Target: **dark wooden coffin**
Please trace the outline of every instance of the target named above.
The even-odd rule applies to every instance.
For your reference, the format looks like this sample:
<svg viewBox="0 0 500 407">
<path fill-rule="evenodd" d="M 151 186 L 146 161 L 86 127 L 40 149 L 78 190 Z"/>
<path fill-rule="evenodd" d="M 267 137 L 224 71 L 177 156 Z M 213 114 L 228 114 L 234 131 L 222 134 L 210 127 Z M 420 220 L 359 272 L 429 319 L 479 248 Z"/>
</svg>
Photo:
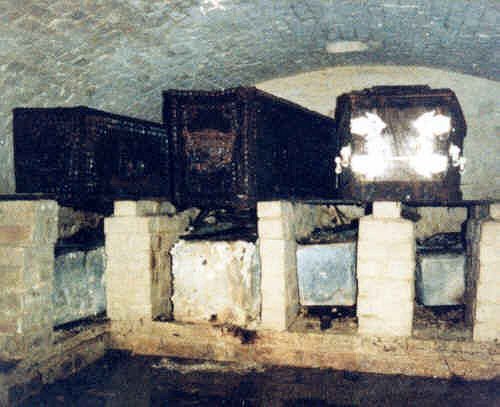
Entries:
<svg viewBox="0 0 500 407">
<path fill-rule="evenodd" d="M 330 159 L 333 152 L 333 137 L 335 128 L 333 119 L 320 115 L 256 89 L 243 87 L 220 91 L 187 91 L 171 90 L 164 92 L 163 116 L 172 145 L 175 202 L 181 206 L 253 208 L 258 200 L 305 198 L 329 198 L 333 191 L 333 172 Z"/>
<path fill-rule="evenodd" d="M 111 211 L 113 199 L 160 197 L 170 198 L 171 192 L 169 150 L 168 139 L 163 125 L 113 114 L 84 107 L 68 108 L 14 108 L 14 150 L 16 185 L 16 193 L 54 193 L 61 204 L 83 209 L 102 211 Z"/>
<path fill-rule="evenodd" d="M 448 201 L 461 199 L 460 184 L 460 173 L 465 165 L 462 155 L 464 138 L 466 134 L 466 124 L 458 101 L 454 93 L 448 89 L 432 89 L 427 86 L 386 86 L 372 88 L 341 95 L 337 101 L 336 116 L 337 128 L 336 180 L 339 198 L 369 201 L 378 200 L 419 201 Z"/>
</svg>

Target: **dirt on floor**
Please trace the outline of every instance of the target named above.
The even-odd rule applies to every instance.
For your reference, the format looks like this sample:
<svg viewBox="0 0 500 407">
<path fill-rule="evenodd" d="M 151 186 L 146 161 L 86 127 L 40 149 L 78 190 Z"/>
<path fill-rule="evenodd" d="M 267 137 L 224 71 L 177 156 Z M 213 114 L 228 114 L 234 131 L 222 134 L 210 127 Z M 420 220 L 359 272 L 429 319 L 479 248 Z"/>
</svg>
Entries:
<svg viewBox="0 0 500 407">
<path fill-rule="evenodd" d="M 217 406 L 221 405 L 240 406 L 438 406 L 489 406 L 500 405 L 500 381 L 467 382 L 459 379 L 451 380 L 360 373 L 322 369 L 311 369 L 228 363 L 168 358 L 134 356 L 121 352 L 109 352 L 103 359 L 70 378 L 45 387 L 42 393 L 26 401 L 22 406 L 171 406 Z"/>
</svg>

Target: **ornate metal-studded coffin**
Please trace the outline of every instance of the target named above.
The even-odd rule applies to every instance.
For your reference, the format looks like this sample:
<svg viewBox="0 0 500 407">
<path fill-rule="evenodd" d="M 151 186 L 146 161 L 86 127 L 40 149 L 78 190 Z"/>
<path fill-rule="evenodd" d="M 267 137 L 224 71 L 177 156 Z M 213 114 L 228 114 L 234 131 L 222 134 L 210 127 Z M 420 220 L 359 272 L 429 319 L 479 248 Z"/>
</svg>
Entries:
<svg viewBox="0 0 500 407">
<path fill-rule="evenodd" d="M 333 191 L 333 171 L 330 158 L 333 152 L 332 142 L 335 128 L 333 119 L 318 114 L 253 88 L 235 88 L 222 91 L 185 91 L 171 90 L 164 92 L 164 118 L 173 149 L 174 198 L 180 206 L 221 207 L 246 208 L 255 206 L 256 200 L 304 198 L 330 198 Z"/>
<path fill-rule="evenodd" d="M 60 203 L 77 208 L 102 211 L 110 211 L 113 199 L 133 197 L 170 197 L 171 190 L 169 165 L 169 146 L 164 127 L 159 124 L 116 115 L 84 107 L 73 108 L 14 108 L 14 149 L 16 180 L 16 193 L 55 193 Z"/>
<path fill-rule="evenodd" d="M 375 87 L 342 95 L 338 98 L 336 113 L 338 143 L 335 170 L 339 196 L 343 198 L 364 200 L 368 201 L 380 199 L 405 200 L 461 200 L 460 183 L 460 173 L 464 170 L 465 160 L 462 155 L 463 141 L 466 134 L 466 126 L 464 117 L 455 94 L 450 89 L 432 89 L 427 86 L 391 86 L 387 87 Z"/>
</svg>

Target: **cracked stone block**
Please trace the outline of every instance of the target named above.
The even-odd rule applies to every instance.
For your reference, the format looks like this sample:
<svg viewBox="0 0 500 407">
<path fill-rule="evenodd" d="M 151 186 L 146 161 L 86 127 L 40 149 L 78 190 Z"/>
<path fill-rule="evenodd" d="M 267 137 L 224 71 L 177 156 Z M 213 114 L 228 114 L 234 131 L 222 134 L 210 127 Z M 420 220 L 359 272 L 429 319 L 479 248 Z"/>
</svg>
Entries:
<svg viewBox="0 0 500 407">
<path fill-rule="evenodd" d="M 456 253 L 434 254 L 419 254 L 416 271 L 416 288 L 417 300 L 422 304 L 428 306 L 453 305 L 463 304 L 465 291 L 465 265 L 466 261 L 465 254 L 461 253 Z"/>
<path fill-rule="evenodd" d="M 315 245 L 297 245 L 297 267 L 299 286 L 300 302 L 303 306 L 326 305 L 340 305 L 351 306 L 355 304 L 357 287 L 356 278 L 356 243 L 352 242 L 342 243 Z"/>
</svg>

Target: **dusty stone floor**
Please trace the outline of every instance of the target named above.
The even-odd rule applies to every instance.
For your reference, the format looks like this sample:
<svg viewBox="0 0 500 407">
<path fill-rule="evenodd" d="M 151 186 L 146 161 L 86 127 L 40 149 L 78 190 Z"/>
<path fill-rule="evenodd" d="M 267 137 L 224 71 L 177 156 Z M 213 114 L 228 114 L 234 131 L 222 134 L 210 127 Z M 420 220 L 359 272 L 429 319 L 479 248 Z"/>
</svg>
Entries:
<svg viewBox="0 0 500 407">
<path fill-rule="evenodd" d="M 500 381 L 467 382 L 460 380 L 444 380 L 399 376 L 389 376 L 336 371 L 328 369 L 311 369 L 234 364 L 152 357 L 139 357 L 120 352 L 108 352 L 107 356 L 71 378 L 45 387 L 42 393 L 27 400 L 22 406 L 155 406 L 178 405 L 182 406 L 203 405 L 216 406 L 221 405 L 244 406 L 359 406 L 435 406 L 492 406 L 500 404 Z"/>
</svg>

